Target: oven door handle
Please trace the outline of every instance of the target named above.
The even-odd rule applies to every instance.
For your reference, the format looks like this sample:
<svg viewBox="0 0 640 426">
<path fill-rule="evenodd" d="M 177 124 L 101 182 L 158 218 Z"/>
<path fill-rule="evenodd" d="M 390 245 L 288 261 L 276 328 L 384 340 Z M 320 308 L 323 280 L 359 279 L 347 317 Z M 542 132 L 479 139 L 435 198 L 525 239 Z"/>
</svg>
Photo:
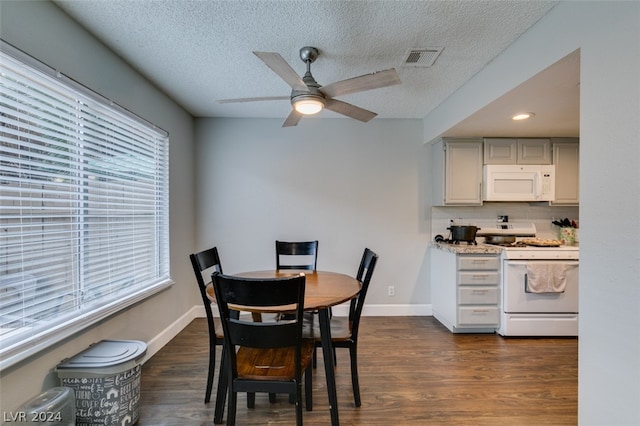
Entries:
<svg viewBox="0 0 640 426">
<path fill-rule="evenodd" d="M 565 293 L 565 289 L 561 292 L 550 292 L 540 293 L 536 293 L 529 291 L 528 282 L 528 275 L 526 272 L 524 275 L 524 289 L 525 293 L 532 294 L 556 294 Z"/>
</svg>

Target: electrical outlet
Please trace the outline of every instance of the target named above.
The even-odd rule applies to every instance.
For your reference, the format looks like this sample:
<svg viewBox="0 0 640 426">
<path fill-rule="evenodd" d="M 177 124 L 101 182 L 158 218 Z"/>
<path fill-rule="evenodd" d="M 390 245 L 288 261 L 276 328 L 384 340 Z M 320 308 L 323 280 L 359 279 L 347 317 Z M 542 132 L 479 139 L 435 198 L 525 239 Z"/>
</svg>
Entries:
<svg viewBox="0 0 640 426">
<path fill-rule="evenodd" d="M 388 296 L 395 296 L 395 287 L 393 286 L 389 286 L 388 289 Z"/>
</svg>

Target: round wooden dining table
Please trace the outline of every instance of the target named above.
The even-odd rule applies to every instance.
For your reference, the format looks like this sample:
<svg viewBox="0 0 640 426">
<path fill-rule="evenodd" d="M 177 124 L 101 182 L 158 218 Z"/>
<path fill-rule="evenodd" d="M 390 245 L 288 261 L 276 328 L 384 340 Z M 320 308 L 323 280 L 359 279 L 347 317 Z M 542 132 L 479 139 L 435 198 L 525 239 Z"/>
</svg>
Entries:
<svg viewBox="0 0 640 426">
<path fill-rule="evenodd" d="M 331 338 L 330 319 L 329 309 L 333 306 L 346 302 L 354 298 L 359 292 L 362 284 L 355 278 L 348 275 L 334 272 L 324 271 L 292 270 L 263 270 L 235 274 L 235 276 L 250 278 L 281 278 L 303 273 L 305 277 L 305 292 L 304 307 L 305 311 L 318 311 L 326 379 L 331 418 L 331 424 L 335 426 L 339 425 L 339 421 L 333 350 Z M 214 420 L 221 421 L 224 408 L 217 405 Z M 212 285 L 208 285 L 207 294 L 211 300 L 216 301 Z M 253 313 L 267 312 L 271 311 L 262 309 L 251 309 Z M 278 311 L 283 310 L 280 306 Z"/>
</svg>

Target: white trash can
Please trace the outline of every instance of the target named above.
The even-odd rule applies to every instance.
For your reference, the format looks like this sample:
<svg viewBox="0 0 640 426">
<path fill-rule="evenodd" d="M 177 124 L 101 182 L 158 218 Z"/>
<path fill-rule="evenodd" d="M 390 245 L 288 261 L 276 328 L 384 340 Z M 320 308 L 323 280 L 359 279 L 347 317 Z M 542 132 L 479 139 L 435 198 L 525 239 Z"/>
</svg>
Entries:
<svg viewBox="0 0 640 426">
<path fill-rule="evenodd" d="M 140 395 L 141 361 L 146 353 L 146 344 L 140 341 L 126 340 L 104 340 L 92 345 L 84 351 L 69 359 L 64 360 L 58 365 L 56 370 L 63 386 L 71 388 L 75 391 L 76 411 L 76 426 L 134 425 L 138 420 L 138 410 Z"/>
</svg>

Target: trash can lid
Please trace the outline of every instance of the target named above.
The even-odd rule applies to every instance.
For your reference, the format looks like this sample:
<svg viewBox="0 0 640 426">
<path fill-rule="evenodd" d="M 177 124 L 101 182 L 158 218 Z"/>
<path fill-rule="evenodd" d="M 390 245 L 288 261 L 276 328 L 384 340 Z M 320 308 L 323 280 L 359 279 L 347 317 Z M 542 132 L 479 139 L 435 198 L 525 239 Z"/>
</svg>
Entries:
<svg viewBox="0 0 640 426">
<path fill-rule="evenodd" d="M 92 345 L 87 349 L 71 358 L 62 361 L 57 367 L 57 369 L 72 369 L 93 368 L 108 367 L 124 363 L 144 356 L 146 352 L 146 345 L 144 342 L 132 340 L 103 340 Z"/>
</svg>

